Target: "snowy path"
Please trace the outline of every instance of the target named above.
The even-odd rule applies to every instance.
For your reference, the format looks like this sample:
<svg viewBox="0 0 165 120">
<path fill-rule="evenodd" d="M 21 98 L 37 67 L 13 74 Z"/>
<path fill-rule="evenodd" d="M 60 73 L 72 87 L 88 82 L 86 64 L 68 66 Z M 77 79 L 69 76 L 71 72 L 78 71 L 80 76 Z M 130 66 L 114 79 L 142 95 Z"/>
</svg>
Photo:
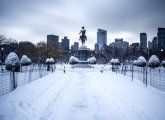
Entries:
<svg viewBox="0 0 165 120">
<path fill-rule="evenodd" d="M 6 119 L 23 120 L 165 120 L 165 115 L 162 113 L 165 109 L 165 94 L 152 88 L 145 88 L 141 83 L 137 82 L 132 82 L 126 77 L 121 75 L 117 75 L 109 71 L 102 73 L 98 71 L 86 69 L 77 69 L 68 71 L 64 74 L 62 71 L 58 71 L 41 79 L 24 86 L 17 89 L 11 93 L 0 98 L 0 120 Z"/>
</svg>

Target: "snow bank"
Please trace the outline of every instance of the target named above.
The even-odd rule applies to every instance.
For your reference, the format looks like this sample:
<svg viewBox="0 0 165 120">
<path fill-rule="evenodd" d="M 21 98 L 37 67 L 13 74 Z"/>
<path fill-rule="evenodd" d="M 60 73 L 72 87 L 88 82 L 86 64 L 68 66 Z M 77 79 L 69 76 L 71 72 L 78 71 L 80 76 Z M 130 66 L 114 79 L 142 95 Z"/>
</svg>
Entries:
<svg viewBox="0 0 165 120">
<path fill-rule="evenodd" d="M 152 55 L 149 60 L 148 66 L 151 67 L 155 68 L 153 67 L 159 67 L 160 65 L 160 61 L 156 55 Z"/>
<path fill-rule="evenodd" d="M 87 61 L 91 64 L 96 64 L 96 58 L 94 56 L 90 58 L 89 57 Z"/>
<path fill-rule="evenodd" d="M 73 56 L 71 56 L 69 60 L 69 64 L 77 64 L 78 62 L 78 58 L 77 58 Z"/>
<path fill-rule="evenodd" d="M 20 64 L 19 59 L 16 53 L 12 52 L 7 56 L 7 59 L 5 61 L 5 65 L 7 70 L 18 71 L 19 71 L 20 67 Z"/>
<path fill-rule="evenodd" d="M 22 56 L 20 61 L 22 66 L 26 66 L 31 64 L 31 62 L 30 58 L 29 58 L 25 55 Z"/>
</svg>

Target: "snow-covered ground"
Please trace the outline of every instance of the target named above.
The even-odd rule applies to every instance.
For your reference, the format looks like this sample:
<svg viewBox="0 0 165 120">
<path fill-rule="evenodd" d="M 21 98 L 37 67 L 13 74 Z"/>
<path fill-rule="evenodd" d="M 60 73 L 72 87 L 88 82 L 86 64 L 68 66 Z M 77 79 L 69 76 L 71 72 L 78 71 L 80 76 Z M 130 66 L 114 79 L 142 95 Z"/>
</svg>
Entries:
<svg viewBox="0 0 165 120">
<path fill-rule="evenodd" d="M 42 78 L 20 87 L 19 87 L 12 92 L 6 95 L 0 96 L 0 120 L 165 120 L 165 94 L 162 92 L 151 87 L 145 87 L 140 81 L 136 80 L 132 82 L 130 77 L 123 76 L 123 75 L 114 73 L 109 70 L 109 66 L 95 66 L 95 68 L 87 69 L 79 68 L 71 69 L 71 66 L 65 66 L 66 71 L 64 74 L 63 70 L 64 66 L 59 65 L 54 73 L 48 75 Z M 101 69 L 107 69 L 101 73 L 100 71 Z"/>
</svg>

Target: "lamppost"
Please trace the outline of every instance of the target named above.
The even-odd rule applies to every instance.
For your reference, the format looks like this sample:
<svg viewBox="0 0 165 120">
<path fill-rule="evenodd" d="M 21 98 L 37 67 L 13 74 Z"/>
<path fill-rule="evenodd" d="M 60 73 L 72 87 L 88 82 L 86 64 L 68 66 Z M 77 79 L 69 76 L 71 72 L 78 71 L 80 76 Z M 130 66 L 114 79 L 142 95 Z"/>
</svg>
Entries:
<svg viewBox="0 0 165 120">
<path fill-rule="evenodd" d="M 1 51 L 1 60 L 2 64 L 1 62 L 2 66 L 2 73 L 3 71 L 3 54 L 4 48 L 2 46 Z"/>
</svg>

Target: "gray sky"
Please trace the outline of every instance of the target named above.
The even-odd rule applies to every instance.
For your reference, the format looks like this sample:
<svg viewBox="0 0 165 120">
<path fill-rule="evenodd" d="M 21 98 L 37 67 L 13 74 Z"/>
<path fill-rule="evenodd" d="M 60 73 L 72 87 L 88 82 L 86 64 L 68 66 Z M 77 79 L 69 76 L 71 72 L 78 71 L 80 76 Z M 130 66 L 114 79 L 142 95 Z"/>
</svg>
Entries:
<svg viewBox="0 0 165 120">
<path fill-rule="evenodd" d="M 36 43 L 42 40 L 46 40 L 46 35 L 53 33 L 60 36 L 60 41 L 65 35 L 71 40 L 71 44 L 79 39 L 78 33 L 83 25 L 87 30 L 87 35 L 88 39 L 87 44 L 88 47 L 93 48 L 97 38 L 97 29 L 100 28 L 104 29 L 108 31 L 108 43 L 113 42 L 115 38 L 124 38 L 125 41 L 134 42 L 139 42 L 139 36 L 140 32 L 146 32 L 148 36 L 148 40 L 152 40 L 153 37 L 156 36 L 158 27 L 165 27 L 165 0 L 57 0 L 0 0 L 0 34 L 4 34 L 5 36 L 13 38 L 19 41 L 30 41 Z"/>
</svg>

